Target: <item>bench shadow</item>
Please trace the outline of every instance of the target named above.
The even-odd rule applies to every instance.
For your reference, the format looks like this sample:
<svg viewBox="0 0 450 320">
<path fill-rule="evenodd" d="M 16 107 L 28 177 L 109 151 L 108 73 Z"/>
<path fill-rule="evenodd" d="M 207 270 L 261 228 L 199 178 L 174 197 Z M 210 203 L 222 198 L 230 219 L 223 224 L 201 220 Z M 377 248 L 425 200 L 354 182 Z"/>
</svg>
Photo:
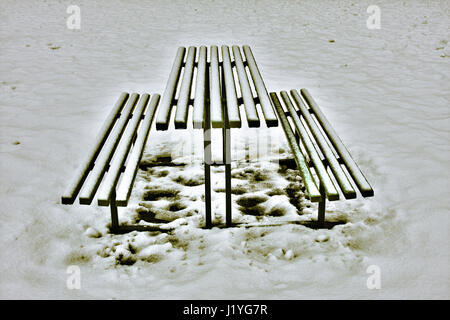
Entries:
<svg viewBox="0 0 450 320">
<path fill-rule="evenodd" d="M 143 232 L 159 232 L 166 233 L 171 231 L 175 229 L 173 228 L 162 228 L 158 226 L 138 225 L 120 225 L 120 226 L 116 228 L 111 228 L 113 227 L 109 226 L 109 232 L 113 234 L 124 234 L 129 233 L 134 231 Z"/>
<path fill-rule="evenodd" d="M 342 225 L 348 222 L 343 220 L 341 221 L 326 221 L 323 223 L 316 221 L 288 221 L 277 223 L 264 223 L 259 224 L 257 223 L 253 224 L 243 223 L 232 223 L 231 225 L 227 225 L 224 223 L 215 224 L 210 228 L 214 228 L 225 229 L 230 227 L 234 227 L 247 228 L 245 229 L 256 227 L 277 227 L 290 224 L 302 225 L 309 228 L 314 229 L 331 229 L 337 225 Z M 211 229 L 208 227 L 204 226 L 203 229 Z"/>
<path fill-rule="evenodd" d="M 141 161 L 138 168 L 145 171 L 149 168 L 162 166 L 173 167 L 185 167 L 186 163 L 174 163 L 172 157 L 168 156 L 166 157 L 158 157 L 154 160 L 145 161 Z"/>
<path fill-rule="evenodd" d="M 224 229 L 232 227 L 244 228 L 246 229 L 258 227 L 278 227 L 284 225 L 293 224 L 302 225 L 309 228 L 314 229 L 331 229 L 337 225 L 341 225 L 346 223 L 346 221 L 327 221 L 323 224 L 321 224 L 317 221 L 289 221 L 281 223 L 257 224 L 233 223 L 229 226 L 224 223 L 220 224 L 215 224 L 210 228 L 203 225 L 202 229 L 208 229 L 215 228 Z M 143 232 L 159 232 L 166 233 L 174 230 L 174 228 L 168 228 L 166 227 L 162 228 L 159 226 L 137 225 L 122 225 L 114 229 L 110 227 L 109 228 L 110 233 L 117 234 L 124 234 L 129 233 L 134 231 Z M 152 219 L 152 221 L 145 220 L 145 221 L 155 223 L 163 223 L 168 221 L 161 220 L 158 222 L 156 221 L 160 219 Z"/>
<path fill-rule="evenodd" d="M 171 222 L 166 220 L 156 218 L 154 213 L 152 212 L 140 212 L 139 215 L 139 221 L 143 221 L 151 223 L 166 223 Z"/>
</svg>

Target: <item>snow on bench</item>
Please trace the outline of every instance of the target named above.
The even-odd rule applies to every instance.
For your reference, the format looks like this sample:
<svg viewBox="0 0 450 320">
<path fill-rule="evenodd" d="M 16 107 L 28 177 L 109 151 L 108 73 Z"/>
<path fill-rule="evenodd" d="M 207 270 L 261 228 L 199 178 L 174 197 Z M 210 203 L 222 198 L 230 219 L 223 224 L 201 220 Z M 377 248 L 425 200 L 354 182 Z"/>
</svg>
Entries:
<svg viewBox="0 0 450 320">
<path fill-rule="evenodd" d="M 194 128 L 200 129 L 204 127 L 204 123 L 207 99 L 210 109 L 211 124 L 213 128 L 223 128 L 225 124 L 225 115 L 227 116 L 230 128 L 241 128 L 239 105 L 244 104 L 249 127 L 260 127 L 260 120 L 256 108 L 256 104 L 260 104 L 267 127 L 273 127 L 278 125 L 278 121 L 252 52 L 249 46 L 243 46 L 242 50 L 247 60 L 243 60 L 240 47 L 232 46 L 234 61 L 231 60 L 229 47 L 225 45 L 221 47 L 222 61 L 219 61 L 219 51 L 217 46 L 211 46 L 209 52 L 211 61 L 207 62 L 207 47 L 203 46 L 199 47 L 198 61 L 195 61 L 197 47 L 190 46 L 186 55 L 186 47 L 179 47 L 161 101 L 156 121 L 157 130 L 168 130 L 172 107 L 176 106 L 174 124 L 176 129 L 183 129 L 187 127 L 189 105 L 193 104 L 192 119 Z M 238 99 L 236 91 L 237 85 L 233 73 L 233 66 L 236 70 L 239 86 L 242 97 Z M 251 90 L 249 77 L 257 94 L 255 99 Z M 197 69 L 195 83 L 195 89 L 192 85 L 195 67 Z M 193 102 L 190 98 L 192 90 L 195 95 Z M 251 77 L 246 72 L 246 65 L 248 67 Z M 177 87 L 180 80 L 180 85 L 177 92 Z"/>
<path fill-rule="evenodd" d="M 346 200 L 356 198 L 357 194 L 350 180 L 356 185 L 363 197 L 370 197 L 374 196 L 374 191 L 333 128 L 309 92 L 305 89 L 301 89 L 300 93 L 296 90 L 290 90 L 291 96 L 285 91 L 279 92 L 286 108 L 283 108 L 276 92 L 271 92 L 270 94 L 284 131 L 309 197 L 312 202 L 319 202 L 319 210 L 318 219 L 319 225 L 324 225 L 325 213 L 325 203 L 326 199 L 333 201 L 340 199 L 338 189 L 332 179 L 333 176 Z M 288 120 L 288 115 L 292 119 L 294 130 Z M 309 168 L 313 168 L 317 177 L 316 179 Z M 293 106 L 292 99 L 295 103 L 297 109 Z M 343 167 L 347 170 L 348 174 L 344 172 Z M 326 171 L 328 166 L 331 171 Z"/>
<path fill-rule="evenodd" d="M 85 159 L 75 172 L 72 179 L 61 198 L 62 204 L 73 204 L 78 196 L 80 204 L 90 205 L 97 193 L 97 201 L 99 206 L 111 206 L 112 229 L 118 228 L 117 206 L 127 206 L 140 160 L 146 143 L 160 96 L 155 93 L 150 100 L 150 95 L 146 93 L 140 95 L 136 93 L 130 94 L 122 93 L 105 121 L 87 154 Z M 120 185 L 116 188 L 121 175 Z"/>
<path fill-rule="evenodd" d="M 211 156 L 211 128 L 222 128 L 223 142 L 223 164 L 225 168 L 225 217 L 227 226 L 232 226 L 231 207 L 231 151 L 230 128 L 242 128 L 242 122 L 240 114 L 240 105 L 244 107 L 249 128 L 261 127 L 261 121 L 256 108 L 260 108 L 267 127 L 278 127 L 278 119 L 250 47 L 246 46 L 232 46 L 231 50 L 233 58 L 232 60 L 229 46 L 224 45 L 220 47 L 221 59 L 219 59 L 219 47 L 214 45 L 209 48 L 209 62 L 208 58 L 208 48 L 204 46 L 196 47 L 190 46 L 187 51 L 185 47 L 178 48 L 166 86 L 161 101 L 156 121 L 156 130 L 169 130 L 171 115 L 174 107 L 176 108 L 173 120 L 175 129 L 186 129 L 188 125 L 188 119 L 192 117 L 192 125 L 194 129 L 204 129 L 205 205 L 205 219 L 207 227 L 211 227 L 211 176 L 210 172 Z M 257 94 L 254 98 L 252 86 Z M 242 96 L 238 97 L 237 88 Z M 192 116 L 188 117 L 191 109 Z M 196 61 L 197 50 L 199 55 Z"/>
<path fill-rule="evenodd" d="M 203 129 L 205 184 L 205 227 L 211 227 L 211 128 L 222 128 L 223 146 L 223 164 L 225 168 L 225 218 L 227 227 L 232 225 L 231 198 L 231 128 L 241 128 L 242 124 L 239 107 L 244 106 L 249 128 L 256 128 L 262 126 L 257 109 L 261 110 L 267 127 L 277 127 L 279 118 L 310 200 L 319 203 L 318 226 L 324 226 L 325 200 L 334 201 L 340 199 L 338 187 L 346 199 L 356 198 L 356 192 L 351 181 L 356 185 L 363 197 L 373 196 L 373 190 L 336 133 L 307 90 L 291 90 L 291 95 L 297 109 L 286 91 L 280 93 L 285 106 L 285 110 L 276 93 L 272 92 L 269 96 L 252 52 L 249 46 L 232 46 L 233 61 L 228 46 L 224 45 L 221 49 L 221 61 L 218 46 L 210 46 L 208 62 L 208 47 L 188 47 L 187 55 L 185 46 L 178 49 L 162 98 L 157 93 L 153 96 L 123 93 L 107 118 L 85 160 L 78 169 L 61 199 L 63 204 L 73 204 L 78 195 L 80 204 L 91 205 L 101 183 L 97 196 L 98 205 L 111 207 L 112 230 L 119 230 L 117 206 L 127 206 L 137 171 L 157 107 L 156 130 L 168 130 L 172 118 L 175 129 L 186 129 L 190 117 L 193 129 Z M 287 117 L 294 123 L 292 128 Z M 120 185 L 116 188 L 121 174 Z M 174 117 L 172 110 L 176 107 Z"/>
</svg>

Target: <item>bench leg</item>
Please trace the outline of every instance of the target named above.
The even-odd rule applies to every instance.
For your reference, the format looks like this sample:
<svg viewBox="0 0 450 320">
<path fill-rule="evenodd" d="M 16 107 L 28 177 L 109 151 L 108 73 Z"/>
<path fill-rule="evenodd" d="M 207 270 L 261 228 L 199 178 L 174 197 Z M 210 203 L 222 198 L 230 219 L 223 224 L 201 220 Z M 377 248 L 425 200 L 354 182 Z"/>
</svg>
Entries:
<svg viewBox="0 0 450 320">
<path fill-rule="evenodd" d="M 212 224 L 211 219 L 211 173 L 210 169 L 211 157 L 210 142 L 207 142 L 205 135 L 204 137 L 204 157 L 205 191 L 205 220 L 206 228 L 211 228 Z"/>
<path fill-rule="evenodd" d="M 325 223 L 325 217 L 326 201 L 326 197 L 325 190 L 322 183 L 321 183 L 319 188 L 320 194 L 321 192 L 322 199 L 318 204 L 318 226 L 321 228 L 323 228 Z"/>
<path fill-rule="evenodd" d="M 211 149 L 211 126 L 210 117 L 209 98 L 205 109 L 205 114 L 203 134 L 204 144 L 204 164 L 205 186 L 205 228 L 212 228 L 212 221 L 211 217 L 212 213 L 211 208 L 211 172 L 210 167 L 212 162 Z"/>
<path fill-rule="evenodd" d="M 226 98 L 226 90 L 223 70 L 222 68 L 221 79 L 223 96 L 222 99 L 222 107 L 223 113 L 224 125 L 222 133 L 223 137 L 223 163 L 225 166 L 225 219 L 226 227 L 232 227 L 232 208 L 231 185 L 231 130 L 230 128 L 228 114 Z"/>
<path fill-rule="evenodd" d="M 111 220 L 111 230 L 114 234 L 115 233 L 117 232 L 119 228 L 118 213 L 116 202 L 116 195 L 115 190 L 113 190 L 111 196 L 110 202 Z"/>
<path fill-rule="evenodd" d="M 229 227 L 232 225 L 232 209 L 231 186 L 231 132 L 227 125 L 225 125 L 222 132 L 223 136 L 223 162 L 225 165 L 225 193 L 226 199 L 225 203 L 226 209 L 226 226 Z"/>
</svg>

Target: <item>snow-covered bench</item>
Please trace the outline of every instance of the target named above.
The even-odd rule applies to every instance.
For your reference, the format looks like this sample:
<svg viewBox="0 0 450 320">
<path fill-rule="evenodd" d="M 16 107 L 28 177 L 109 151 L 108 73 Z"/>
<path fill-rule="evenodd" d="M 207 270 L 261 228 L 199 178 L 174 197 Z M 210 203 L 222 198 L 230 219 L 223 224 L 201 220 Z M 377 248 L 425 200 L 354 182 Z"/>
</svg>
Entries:
<svg viewBox="0 0 450 320">
<path fill-rule="evenodd" d="M 336 133 L 307 90 L 301 90 L 301 95 L 295 90 L 290 91 L 298 109 L 295 108 L 286 92 L 280 92 L 288 111 L 284 111 L 276 93 L 269 95 L 250 47 L 246 46 L 240 47 L 232 46 L 233 60 L 228 46 L 221 46 L 221 61 L 219 57 L 219 47 L 211 46 L 209 50 L 209 62 L 207 58 L 208 49 L 204 46 L 198 48 L 190 46 L 186 56 L 186 48 L 182 47 L 178 49 L 160 106 L 156 122 L 157 130 L 168 130 L 172 107 L 176 106 L 174 121 L 175 130 L 186 128 L 189 110 L 192 104 L 192 114 L 193 128 L 204 128 L 205 204 L 206 227 L 211 226 L 211 213 L 210 168 L 211 158 L 210 149 L 211 139 L 210 128 L 223 128 L 223 162 L 225 166 L 226 226 L 232 226 L 231 199 L 231 186 L 230 129 L 240 128 L 242 123 L 239 108 L 243 105 L 249 128 L 262 126 L 256 109 L 259 105 L 267 127 L 277 126 L 279 118 L 287 138 L 298 169 L 305 185 L 308 197 L 313 202 L 319 202 L 318 226 L 324 226 L 326 199 L 333 201 L 340 199 L 338 190 L 331 177 L 335 179 L 345 199 L 355 199 L 357 194 L 350 180 L 354 182 L 364 197 L 373 196 L 374 192 Z M 291 117 L 295 127 L 294 131 L 286 117 Z M 192 84 L 196 67 L 195 87 Z M 197 49 L 199 52 L 197 62 L 195 58 Z M 235 92 L 239 86 L 240 97 Z M 233 77 L 234 69 L 237 77 Z M 252 86 L 256 93 L 254 97 Z"/>
<path fill-rule="evenodd" d="M 370 197 L 374 195 L 374 191 L 333 128 L 307 89 L 301 89 L 300 92 L 296 90 L 290 90 L 291 98 L 286 91 L 279 92 L 284 103 L 284 109 L 276 93 L 271 91 L 270 95 L 284 131 L 296 163 L 306 188 L 307 194 L 312 202 L 319 202 L 318 215 L 318 226 L 323 228 L 325 220 L 325 205 L 326 199 L 333 201 L 340 199 L 338 189 L 340 189 L 345 199 L 355 199 L 357 195 L 353 183 L 364 197 Z M 315 178 L 309 168 L 314 168 Z M 292 119 L 293 129 L 287 117 Z M 293 104 L 292 99 L 297 107 Z"/>
<path fill-rule="evenodd" d="M 117 210 L 117 206 L 127 206 L 139 164 L 160 98 L 159 94 L 150 95 L 145 93 L 141 95 L 137 94 L 122 93 L 106 119 L 91 147 L 87 152 L 87 156 L 73 175 L 72 179 L 61 198 L 62 204 L 73 204 L 78 196 L 80 204 L 90 205 L 97 193 L 97 201 L 99 206 L 111 206 L 111 228 L 113 232 L 119 231 L 119 224 Z M 121 175 L 120 185 L 116 186 Z"/>
<path fill-rule="evenodd" d="M 192 118 L 193 129 L 203 129 L 204 145 L 205 193 L 205 219 L 207 227 L 211 227 L 211 180 L 210 176 L 211 154 L 211 128 L 222 128 L 223 144 L 223 164 L 225 168 L 225 218 L 227 227 L 232 225 L 231 182 L 231 149 L 230 132 L 231 128 L 240 128 L 242 124 L 239 106 L 244 105 L 248 126 L 252 128 L 261 126 L 261 121 L 256 106 L 260 107 L 267 127 L 274 127 L 278 125 L 278 119 L 250 47 L 231 46 L 232 60 L 229 46 L 223 45 L 220 49 L 222 59 L 219 59 L 219 49 L 216 45 L 209 48 L 209 62 L 208 57 L 208 49 L 205 45 L 198 48 L 193 46 L 189 47 L 186 55 L 186 47 L 179 47 L 161 101 L 156 121 L 156 130 L 168 130 L 172 111 L 175 105 L 174 129 L 186 129 L 188 118 Z M 192 85 L 194 72 L 196 74 L 195 85 Z M 192 116 L 188 117 L 189 110 L 192 110 Z M 256 93 L 256 98 L 252 91 L 252 85 Z M 237 95 L 238 87 L 241 94 Z M 198 60 L 195 59 L 198 50 Z"/>
<path fill-rule="evenodd" d="M 172 117 L 175 130 L 188 129 L 188 119 L 192 119 L 192 128 L 203 129 L 205 184 L 205 227 L 211 227 L 211 128 L 221 128 L 223 140 L 223 163 L 225 167 L 225 218 L 227 227 L 232 225 L 231 152 L 230 129 L 242 127 L 240 106 L 244 107 L 249 128 L 261 127 L 261 122 L 257 109 L 261 110 L 267 127 L 277 127 L 279 118 L 310 200 L 319 203 L 318 226 L 324 226 L 325 204 L 326 199 L 332 201 L 340 199 L 338 189 L 333 181 L 332 176 L 346 199 L 357 198 L 351 179 L 364 197 L 373 196 L 373 190 L 331 126 L 307 90 L 303 89 L 299 92 L 292 90 L 291 95 L 298 109 L 293 104 L 287 92 L 282 91 L 281 96 L 286 108 L 285 112 L 276 92 L 268 94 L 250 46 L 232 46 L 233 60 L 228 46 L 221 46 L 221 59 L 219 59 L 219 49 L 216 45 L 209 48 L 209 62 L 207 46 L 187 48 L 179 47 L 163 95 L 143 95 L 123 93 L 106 120 L 86 159 L 75 173 L 74 178 L 62 197 L 62 204 L 73 204 L 79 193 L 80 204 L 91 204 L 101 183 L 97 198 L 98 205 L 111 207 L 112 231 L 142 229 L 135 226 L 120 226 L 116 206 L 127 206 L 138 167 L 157 108 L 156 130 L 169 130 Z M 289 122 L 288 116 L 292 118 L 294 130 Z M 116 188 L 121 174 L 120 185 Z"/>
</svg>

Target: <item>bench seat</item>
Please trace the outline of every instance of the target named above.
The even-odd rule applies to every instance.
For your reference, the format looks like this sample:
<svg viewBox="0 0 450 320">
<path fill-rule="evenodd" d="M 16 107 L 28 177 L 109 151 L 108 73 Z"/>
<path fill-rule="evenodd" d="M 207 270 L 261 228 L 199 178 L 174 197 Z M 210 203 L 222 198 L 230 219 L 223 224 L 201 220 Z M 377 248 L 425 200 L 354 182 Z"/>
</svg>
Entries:
<svg viewBox="0 0 450 320">
<path fill-rule="evenodd" d="M 71 181 L 61 197 L 62 204 L 73 204 L 78 196 L 80 204 L 90 205 L 97 193 L 98 206 L 109 206 L 112 200 L 119 206 L 127 206 L 134 181 L 152 123 L 160 98 L 159 94 L 150 95 L 146 93 L 140 95 L 136 93 L 130 94 L 122 93 L 106 119 L 92 145 L 88 151 L 87 156 L 75 172 Z M 120 185 L 116 188 L 121 176 Z"/>
<path fill-rule="evenodd" d="M 354 185 L 363 197 L 371 197 L 375 195 L 373 189 L 331 125 L 307 89 L 291 90 L 289 95 L 286 91 L 282 91 L 278 94 L 274 92 L 269 93 L 279 118 L 301 176 L 306 188 L 309 199 L 313 202 L 335 201 L 340 199 L 340 192 L 346 200 L 358 197 Z M 310 171 L 312 167 L 316 175 Z M 288 118 L 289 116 L 292 121 L 292 126 Z M 279 99 L 280 94 L 283 104 Z"/>
</svg>

